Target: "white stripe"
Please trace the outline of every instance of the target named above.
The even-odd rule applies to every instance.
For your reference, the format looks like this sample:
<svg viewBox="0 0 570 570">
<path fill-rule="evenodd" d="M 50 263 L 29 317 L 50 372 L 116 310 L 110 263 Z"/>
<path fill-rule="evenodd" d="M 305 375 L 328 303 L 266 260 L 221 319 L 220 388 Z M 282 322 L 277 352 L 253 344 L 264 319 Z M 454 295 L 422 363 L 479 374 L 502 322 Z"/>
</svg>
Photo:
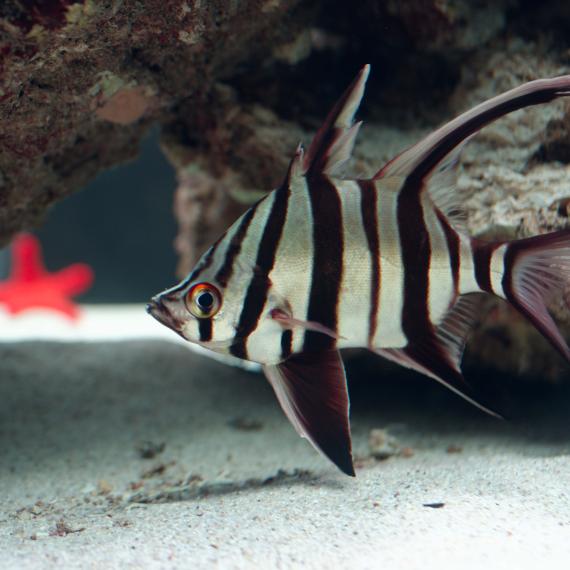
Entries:
<svg viewBox="0 0 570 570">
<path fill-rule="evenodd" d="M 336 187 L 341 201 L 343 241 L 343 267 L 337 317 L 339 335 L 344 338 L 339 340 L 338 347 L 362 347 L 368 345 L 369 322 L 372 276 L 372 268 L 367 239 L 364 229 L 361 213 L 361 193 L 357 184 L 353 181 L 335 180 Z"/>
<path fill-rule="evenodd" d="M 191 281 L 188 280 L 194 271 L 193 269 L 185 281 L 185 286 L 183 290 L 179 292 L 180 298 L 184 299 L 190 290 L 196 283 L 203 282 L 210 282 L 216 284 L 214 276 L 222 265 L 225 258 L 228 247 L 240 224 L 241 216 L 226 232 L 224 236 L 219 243 L 214 253 L 213 258 L 209 266 L 203 270 L 199 271 L 198 275 Z M 185 324 L 185 332 L 189 338 L 199 339 L 199 321 L 196 319 L 189 319 Z M 216 317 L 212 322 L 212 339 L 215 340 L 217 331 L 216 328 Z M 211 249 L 210 247 L 200 259 L 195 267 L 199 267 L 204 257 L 206 257 Z M 181 284 L 179 284 L 163 293 L 165 295 L 179 288 Z M 222 334 L 228 334 L 226 329 Z M 224 300 L 226 295 L 222 292 Z"/>
<path fill-rule="evenodd" d="M 473 257 L 473 252 L 470 239 L 466 236 L 460 235 L 460 259 L 459 282 L 459 294 L 466 294 L 480 291 L 480 288 L 477 282 L 475 274 L 475 269 Z"/>
<path fill-rule="evenodd" d="M 218 244 L 215 251 L 209 267 L 203 270 L 199 270 L 197 275 L 191 281 L 189 280 L 196 268 L 200 267 L 203 261 L 209 254 L 209 253 L 214 246 L 209 247 L 198 260 L 194 267 L 183 281 L 166 290 L 160 294 L 167 295 L 177 290 L 181 291 L 181 286 L 184 286 L 184 295 L 189 291 L 194 284 L 203 281 L 212 281 L 212 275 L 216 273 L 223 263 L 228 246 L 237 230 L 241 220 L 241 216 L 226 232 Z M 208 275 L 208 278 L 203 277 Z"/>
<path fill-rule="evenodd" d="M 251 220 L 246 233 L 241 243 L 240 251 L 233 263 L 233 272 L 227 285 L 222 292 L 223 298 L 222 307 L 218 314 L 213 318 L 213 323 L 215 332 L 214 341 L 226 340 L 234 337 L 253 272 L 260 240 L 275 198 L 275 192 L 273 192 L 259 204 Z M 212 280 L 223 263 L 231 238 L 239 226 L 241 218 L 233 225 L 226 237 L 222 255 L 216 255 L 215 264 L 206 270 L 200 278 L 207 281 Z"/>
<path fill-rule="evenodd" d="M 503 244 L 494 251 L 491 258 L 490 269 L 490 278 L 493 291 L 495 294 L 506 299 L 502 286 L 502 281 L 504 273 L 504 258 L 507 247 L 507 244 Z"/>
<path fill-rule="evenodd" d="M 380 251 L 380 291 L 378 324 L 372 345 L 377 348 L 387 347 L 398 348 L 407 345 L 407 340 L 401 328 L 404 295 L 403 294 L 404 267 L 403 268 L 397 219 L 397 202 L 399 194 L 393 191 L 391 179 L 381 179 L 376 182 L 378 190 L 378 220 Z M 383 188 L 388 183 L 391 187 Z"/>
<path fill-rule="evenodd" d="M 227 231 L 222 242 L 220 242 L 213 255 L 212 263 L 210 264 L 211 270 L 206 269 L 206 272 L 213 277 L 208 281 L 216 284 L 214 277 L 221 267 L 226 257 L 229 246 L 240 225 L 241 216 Z M 235 331 L 230 327 L 223 327 L 219 317 L 220 313 L 212 319 L 211 327 L 212 327 L 211 339 L 215 341 L 217 339 L 228 338 L 229 334 L 234 335 Z M 222 308 L 226 298 L 225 290 L 222 293 Z M 238 270 L 236 263 L 234 263 L 238 260 L 234 260 L 233 272 Z M 197 278 L 201 280 L 201 274 Z M 199 324 L 197 321 L 198 329 L 199 331 Z"/>
<path fill-rule="evenodd" d="M 454 292 L 453 281 L 449 252 L 446 236 L 433 208 L 431 199 L 422 197 L 422 203 L 424 214 L 424 221 L 429 235 L 431 252 L 430 257 L 428 276 L 428 304 L 429 316 L 432 323 L 437 326 L 446 314 L 453 299 Z"/>
<path fill-rule="evenodd" d="M 312 280 L 313 260 L 312 218 L 308 190 L 305 177 L 292 177 L 286 218 L 280 241 L 277 248 L 274 266 L 269 275 L 271 286 L 265 308 L 264 313 L 273 308 L 280 308 L 284 310 L 290 310 L 293 318 L 306 321 Z M 281 335 L 283 331 L 281 326 L 262 316 L 259 327 L 249 336 L 248 351 L 251 359 L 266 363 L 279 362 L 281 353 Z M 297 327 L 292 330 L 292 352 L 301 352 L 303 344 L 304 329 Z"/>
</svg>

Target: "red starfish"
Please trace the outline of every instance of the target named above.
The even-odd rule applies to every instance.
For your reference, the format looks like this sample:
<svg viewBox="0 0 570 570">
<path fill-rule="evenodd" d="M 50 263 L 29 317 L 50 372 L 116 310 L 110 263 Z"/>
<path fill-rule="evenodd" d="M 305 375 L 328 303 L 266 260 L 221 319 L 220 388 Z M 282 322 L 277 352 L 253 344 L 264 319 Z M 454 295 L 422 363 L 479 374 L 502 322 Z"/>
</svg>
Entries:
<svg viewBox="0 0 570 570">
<path fill-rule="evenodd" d="M 44 268 L 39 240 L 31 234 L 22 234 L 14 239 L 12 247 L 12 266 L 11 273 L 8 279 L 0 283 L 0 301 L 11 314 L 16 314 L 31 308 L 47 308 L 65 315 L 71 319 L 77 319 L 80 311 L 70 298 L 87 290 L 93 282 L 93 271 L 88 265 L 79 263 L 67 267 L 51 274 Z"/>
</svg>

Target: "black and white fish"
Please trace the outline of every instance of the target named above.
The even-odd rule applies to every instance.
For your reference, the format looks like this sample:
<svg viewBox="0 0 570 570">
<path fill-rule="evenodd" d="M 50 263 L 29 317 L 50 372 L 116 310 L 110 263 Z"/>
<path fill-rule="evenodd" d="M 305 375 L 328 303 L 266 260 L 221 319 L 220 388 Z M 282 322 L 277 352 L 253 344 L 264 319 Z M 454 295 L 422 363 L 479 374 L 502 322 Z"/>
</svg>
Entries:
<svg viewBox="0 0 570 570">
<path fill-rule="evenodd" d="M 298 147 L 282 184 L 250 208 L 205 253 L 183 282 L 153 298 L 147 309 L 158 320 L 187 339 L 215 351 L 260 363 L 283 409 L 297 431 L 348 475 L 353 475 L 347 384 L 339 349 L 360 346 L 439 381 L 483 409 L 459 370 L 465 342 L 477 313 L 482 292 L 503 298 L 521 312 L 568 361 L 570 350 L 544 305 L 549 296 L 560 295 L 570 276 L 570 229 L 517 241 L 485 243 L 469 236 L 465 228 L 464 215 L 455 188 L 457 159 L 464 143 L 484 126 L 510 112 L 570 95 L 570 76 L 533 81 L 499 95 L 452 120 L 387 163 L 370 179 L 344 179 L 339 169 L 350 157 L 361 123 L 352 121 L 363 94 L 370 66 L 365 66 L 331 111 L 306 152 Z"/>
</svg>

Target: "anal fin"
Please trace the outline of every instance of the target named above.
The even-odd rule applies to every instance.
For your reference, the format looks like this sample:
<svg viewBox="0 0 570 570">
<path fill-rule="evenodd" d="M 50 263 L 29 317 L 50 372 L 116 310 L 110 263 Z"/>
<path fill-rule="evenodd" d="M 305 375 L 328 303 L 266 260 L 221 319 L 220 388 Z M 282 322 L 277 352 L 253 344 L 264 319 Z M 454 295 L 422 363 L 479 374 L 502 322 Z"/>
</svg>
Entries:
<svg viewBox="0 0 570 570">
<path fill-rule="evenodd" d="M 449 311 L 439 326 L 434 329 L 433 334 L 421 338 L 415 339 L 403 348 L 395 349 L 386 348 L 373 350 L 377 354 L 401 365 L 426 375 L 441 383 L 483 411 L 497 418 L 503 417 L 481 403 L 472 388 L 462 375 L 460 365 L 467 336 L 478 316 L 482 295 L 474 294 L 461 297 Z"/>
<path fill-rule="evenodd" d="M 264 371 L 274 391 L 283 410 L 299 434 L 308 439 L 317 450 L 330 460 L 344 473 L 351 476 L 355 475 L 352 458 L 349 416 L 349 400 L 344 367 L 338 350 L 326 350 L 317 352 L 296 354 L 280 364 L 264 366 Z"/>
</svg>

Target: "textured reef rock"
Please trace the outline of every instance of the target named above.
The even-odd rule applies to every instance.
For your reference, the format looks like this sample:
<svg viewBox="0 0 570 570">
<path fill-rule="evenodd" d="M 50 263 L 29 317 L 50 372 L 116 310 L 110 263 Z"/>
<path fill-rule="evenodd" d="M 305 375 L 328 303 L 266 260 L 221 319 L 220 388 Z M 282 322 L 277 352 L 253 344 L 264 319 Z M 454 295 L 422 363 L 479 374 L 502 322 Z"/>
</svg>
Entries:
<svg viewBox="0 0 570 570">
<path fill-rule="evenodd" d="M 332 102 L 363 63 L 372 63 L 373 70 L 361 115 L 365 123 L 350 171 L 359 175 L 371 174 L 380 164 L 451 116 L 493 95 L 530 79 L 570 72 L 567 31 L 570 24 L 570 5 L 559 1 L 501 0 L 497 2 L 457 0 L 363 1 L 357 10 L 348 3 L 311 2 L 300 0 L 146 0 L 5 0 L 0 6 L 0 240 L 6 242 L 15 231 L 38 224 L 50 204 L 81 187 L 99 171 L 136 156 L 138 142 L 152 124 L 162 125 L 162 148 L 177 172 L 179 183 L 175 197 L 175 214 L 181 230 L 176 245 L 180 258 L 179 271 L 182 275 L 211 241 L 251 202 L 279 183 L 298 140 L 307 142 Z M 468 145 L 463 155 L 459 188 L 470 215 L 469 226 L 474 235 L 491 238 L 525 236 L 567 226 L 570 209 L 570 105 L 563 102 L 518 112 L 485 129 Z M 559 377 L 560 363 L 537 335 L 510 311 L 496 305 L 471 346 L 471 359 L 501 364 L 507 370 Z M 568 310 L 561 304 L 552 308 L 561 322 L 568 320 Z"/>
<path fill-rule="evenodd" d="M 264 2 L 249 0 L 222 1 L 160 0 L 4 0 L 0 5 L 0 219 L 0 240 L 4 242 L 17 230 L 35 224 L 52 202 L 81 187 L 98 172 L 116 163 L 136 156 L 138 142 L 152 122 L 164 122 L 177 114 L 177 104 L 207 106 L 208 94 L 216 80 L 236 73 L 238 65 L 249 62 L 261 47 L 269 54 L 273 48 L 289 41 L 298 25 L 289 14 L 297 2 L 293 0 L 268 0 Z"/>
</svg>

